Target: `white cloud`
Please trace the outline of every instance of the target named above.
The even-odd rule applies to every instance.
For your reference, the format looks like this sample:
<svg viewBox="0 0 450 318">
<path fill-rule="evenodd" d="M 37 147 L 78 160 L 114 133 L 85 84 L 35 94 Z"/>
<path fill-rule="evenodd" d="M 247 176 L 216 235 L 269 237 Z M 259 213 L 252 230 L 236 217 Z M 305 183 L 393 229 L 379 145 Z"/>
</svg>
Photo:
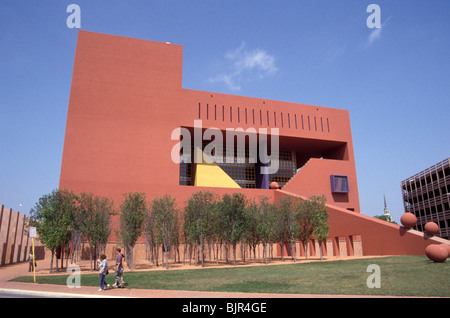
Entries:
<svg viewBox="0 0 450 318">
<path fill-rule="evenodd" d="M 381 28 L 375 28 L 369 35 L 369 36 L 367 40 L 367 46 L 373 45 L 372 44 L 376 39 L 380 38 L 381 34 Z"/>
<path fill-rule="evenodd" d="M 222 82 L 226 85 L 228 89 L 236 91 L 241 89 L 243 83 L 246 82 L 257 79 L 262 79 L 273 74 L 277 71 L 277 67 L 275 65 L 275 58 L 264 50 L 258 49 L 250 50 L 246 49 L 245 43 L 242 43 L 239 47 L 226 53 L 225 55 L 227 67 L 227 71 L 214 77 L 210 78 L 210 82 Z"/>
<path fill-rule="evenodd" d="M 378 40 L 381 36 L 382 29 L 383 30 L 386 26 L 387 22 L 391 19 L 391 16 L 390 16 L 381 24 L 380 28 L 374 28 L 367 38 L 366 47 L 368 47 L 372 45 L 374 41 Z"/>
</svg>

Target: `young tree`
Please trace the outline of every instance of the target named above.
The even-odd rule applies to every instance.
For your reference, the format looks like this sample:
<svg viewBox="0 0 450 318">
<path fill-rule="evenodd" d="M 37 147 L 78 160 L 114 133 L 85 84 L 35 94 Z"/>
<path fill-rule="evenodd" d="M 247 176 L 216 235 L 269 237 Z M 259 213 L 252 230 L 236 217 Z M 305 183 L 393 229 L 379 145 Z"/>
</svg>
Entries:
<svg viewBox="0 0 450 318">
<path fill-rule="evenodd" d="M 293 232 L 295 232 L 294 217 L 294 210 L 292 200 L 290 196 L 285 198 L 280 198 L 279 202 L 279 206 L 277 210 L 276 229 L 276 235 L 281 247 L 281 260 L 283 260 L 283 251 L 285 242 L 290 242 L 292 237 Z"/>
<path fill-rule="evenodd" d="M 165 267 L 168 268 L 168 254 L 171 250 L 176 239 L 174 237 L 178 235 L 178 231 L 176 227 L 177 223 L 177 211 L 175 203 L 175 199 L 168 195 L 166 195 L 159 199 L 153 199 L 151 207 L 151 215 L 153 216 L 155 225 L 156 235 L 157 240 L 162 243 L 163 252 L 165 255 Z M 163 264 L 164 266 L 164 259 Z"/>
<path fill-rule="evenodd" d="M 260 236 L 263 247 L 263 252 L 266 265 L 269 258 L 270 260 L 269 253 L 270 245 L 273 241 L 274 236 L 275 238 L 274 232 L 276 221 L 276 216 L 275 214 L 276 208 L 275 204 L 269 202 L 269 199 L 266 197 L 261 197 L 259 204 L 259 216 L 260 221 L 258 224 L 257 230 Z"/>
<path fill-rule="evenodd" d="M 112 200 L 106 197 L 96 196 L 94 200 L 95 208 L 94 222 L 95 229 L 94 234 L 94 238 L 95 246 L 98 251 L 98 255 L 102 253 L 100 251 L 105 249 L 108 239 L 111 233 L 111 216 L 115 214 Z"/>
<path fill-rule="evenodd" d="M 69 240 L 71 234 L 70 230 L 73 224 L 73 214 L 75 207 L 76 196 L 73 193 L 66 190 L 54 190 L 49 194 L 42 196 L 30 212 L 30 216 L 29 225 L 36 227 L 40 240 L 44 246 L 48 248 L 52 253 L 51 257 L 50 272 L 52 274 L 54 256 L 57 249 L 62 247 L 63 244 Z M 57 261 L 56 263 L 56 270 L 57 268 Z"/>
<path fill-rule="evenodd" d="M 110 216 L 114 214 L 112 201 L 108 198 L 96 196 L 91 193 L 81 193 L 78 198 L 78 203 L 75 216 L 77 223 L 76 227 L 82 234 L 84 238 L 89 244 L 90 268 L 91 272 L 95 267 L 95 263 L 93 261 L 100 252 L 100 247 L 105 246 L 111 232 L 110 225 Z"/>
<path fill-rule="evenodd" d="M 120 207 L 121 211 L 120 222 L 120 235 L 126 254 L 126 261 L 131 271 L 132 270 L 133 260 L 133 249 L 138 239 L 142 233 L 143 224 L 147 210 L 146 198 L 144 193 L 124 193 L 125 198 Z"/>
<path fill-rule="evenodd" d="M 326 197 L 322 195 L 318 196 L 312 196 L 303 201 L 299 201 L 296 206 L 298 210 L 298 215 L 297 219 L 299 223 L 299 238 L 305 245 L 306 257 L 307 259 L 307 250 L 310 239 L 314 236 L 318 241 L 321 261 L 322 259 L 322 245 L 326 240 L 328 236 L 328 215 L 326 205 Z"/>
<path fill-rule="evenodd" d="M 226 194 L 223 195 L 222 200 L 218 202 L 219 208 L 223 215 L 221 224 L 227 243 L 231 245 L 233 249 L 233 262 L 236 266 L 236 247 L 237 243 L 241 240 L 245 232 L 247 222 L 244 211 L 246 204 L 246 199 L 244 194 L 240 193 L 233 193 L 232 195 Z"/>
<path fill-rule="evenodd" d="M 244 235 L 244 240 L 250 247 L 250 254 L 253 247 L 254 258 L 254 262 L 256 262 L 256 249 L 257 245 L 261 242 L 261 235 L 259 229 L 258 231 L 258 226 L 261 222 L 261 216 L 259 212 L 259 208 L 258 204 L 251 200 L 247 205 L 244 211 L 245 213 L 245 217 L 247 221 L 247 226 Z M 251 258 L 251 253 L 250 256 Z"/>
<path fill-rule="evenodd" d="M 156 236 L 156 223 L 154 214 L 150 213 L 149 212 L 146 216 L 143 227 L 144 232 L 146 240 L 146 243 L 148 251 L 147 259 L 150 260 L 158 266 L 158 242 Z"/>
<path fill-rule="evenodd" d="M 79 204 L 77 209 L 76 218 L 78 222 L 77 226 L 80 230 L 84 238 L 87 242 L 89 246 L 90 270 L 93 271 L 93 266 L 95 270 L 95 262 L 93 262 L 94 250 L 95 243 L 94 234 L 94 221 L 95 210 L 94 195 L 91 193 L 81 193 L 78 200 Z"/>
<path fill-rule="evenodd" d="M 322 246 L 326 241 L 328 237 L 328 229 L 329 229 L 327 208 L 326 205 L 326 197 L 323 195 L 319 196 L 313 196 L 309 198 L 310 204 L 310 208 L 312 209 L 313 219 L 313 228 L 314 226 L 313 235 L 318 240 L 319 246 L 320 255 L 320 259 L 323 260 L 323 255 Z"/>
<path fill-rule="evenodd" d="M 311 238 L 314 230 L 313 215 L 311 206 L 311 202 L 308 200 L 304 201 L 300 200 L 296 203 L 295 207 L 297 211 L 296 217 L 298 224 L 298 238 L 300 242 L 302 242 L 305 248 L 306 260 L 308 257 L 308 245 Z"/>
<path fill-rule="evenodd" d="M 186 221 L 185 223 L 189 238 L 191 242 L 195 242 L 196 246 L 200 246 L 201 263 L 204 268 L 204 250 L 205 240 L 209 240 L 212 235 L 213 231 L 210 227 L 213 225 L 212 216 L 216 200 L 216 196 L 212 193 L 208 191 L 204 192 L 200 191 L 193 194 L 188 200 L 185 207 Z"/>
</svg>

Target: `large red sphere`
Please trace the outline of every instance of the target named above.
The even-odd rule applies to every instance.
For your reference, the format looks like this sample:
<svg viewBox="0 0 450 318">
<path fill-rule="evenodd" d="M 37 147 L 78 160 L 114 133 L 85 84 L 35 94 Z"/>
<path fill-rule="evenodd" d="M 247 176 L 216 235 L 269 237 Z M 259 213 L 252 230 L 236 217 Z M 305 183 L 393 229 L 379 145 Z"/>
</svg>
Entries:
<svg viewBox="0 0 450 318">
<path fill-rule="evenodd" d="M 431 260 L 435 262 L 445 262 L 448 256 L 448 252 L 447 247 L 443 244 L 431 244 L 426 247 L 425 252 L 427 257 Z"/>
<path fill-rule="evenodd" d="M 425 225 L 425 231 L 428 235 L 432 236 L 438 233 L 439 232 L 439 228 L 437 224 L 433 222 L 427 222 Z"/>
<path fill-rule="evenodd" d="M 274 181 L 270 183 L 270 189 L 279 189 L 279 184 L 276 182 Z"/>
<path fill-rule="evenodd" d="M 448 254 L 448 257 L 450 257 L 450 245 L 446 244 L 441 244 L 444 245 L 447 250 Z"/>
<path fill-rule="evenodd" d="M 403 226 L 408 229 L 411 228 L 416 225 L 417 221 L 417 219 L 415 215 L 409 212 L 407 212 L 402 215 L 400 220 Z"/>
</svg>

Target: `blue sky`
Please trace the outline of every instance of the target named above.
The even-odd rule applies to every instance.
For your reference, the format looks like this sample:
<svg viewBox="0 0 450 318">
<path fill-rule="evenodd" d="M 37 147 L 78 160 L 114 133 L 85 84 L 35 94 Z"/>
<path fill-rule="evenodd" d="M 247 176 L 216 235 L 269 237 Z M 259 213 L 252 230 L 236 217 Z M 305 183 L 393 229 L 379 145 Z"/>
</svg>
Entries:
<svg viewBox="0 0 450 318">
<path fill-rule="evenodd" d="M 81 29 L 91 31 L 184 45 L 183 87 L 193 89 L 346 109 L 350 111 L 361 209 L 365 215 L 383 214 L 383 194 L 394 219 L 397 223 L 404 212 L 399 182 L 449 156 L 450 82 L 450 0 L 415 1 L 339 0 L 320 1 L 216 0 L 104 1 L 48 0 L 35 2 L 15 0 L 1 0 L 0 8 L 0 203 L 27 214 L 40 197 L 58 187 L 67 112 L 77 35 L 77 28 L 67 28 L 67 5 L 74 3 L 81 7 Z M 373 3 L 380 7 L 381 29 L 370 29 L 365 22 L 372 12 L 366 12 L 367 6 Z"/>
</svg>

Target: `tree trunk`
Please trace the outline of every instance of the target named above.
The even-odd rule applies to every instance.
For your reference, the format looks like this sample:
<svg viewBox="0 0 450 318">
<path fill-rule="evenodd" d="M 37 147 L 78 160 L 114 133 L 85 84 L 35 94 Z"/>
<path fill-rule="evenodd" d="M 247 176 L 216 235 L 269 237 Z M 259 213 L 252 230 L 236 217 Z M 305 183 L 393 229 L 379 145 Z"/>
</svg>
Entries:
<svg viewBox="0 0 450 318">
<path fill-rule="evenodd" d="M 228 264 L 228 243 L 226 243 L 225 246 L 225 263 Z"/>
<path fill-rule="evenodd" d="M 51 257 L 50 270 L 50 274 L 52 273 L 53 265 L 53 259 L 55 252 L 53 248 L 51 251 L 51 254 L 52 252 Z"/>
<path fill-rule="evenodd" d="M 90 263 L 90 270 L 92 273 L 93 269 L 92 262 L 93 262 L 92 257 L 92 249 L 93 248 L 89 247 L 89 251 Z"/>
<path fill-rule="evenodd" d="M 305 249 L 305 258 L 308 259 L 308 241 L 306 241 L 305 243 L 304 241 Z"/>
<path fill-rule="evenodd" d="M 295 244 L 296 246 L 295 240 L 292 244 L 292 254 L 294 262 L 296 262 L 296 248 Z"/>
<path fill-rule="evenodd" d="M 166 249 L 166 269 L 168 269 L 168 253 L 169 253 Z"/>
<path fill-rule="evenodd" d="M 128 266 L 131 272 L 133 269 L 133 247 L 129 247 L 129 246 L 125 248 L 126 252 L 126 261 Z"/>
<path fill-rule="evenodd" d="M 200 238 L 200 244 L 201 260 L 201 264 L 203 268 L 204 266 L 204 247 L 203 240 L 203 236 L 201 233 Z"/>
<path fill-rule="evenodd" d="M 281 260 L 283 261 L 284 260 L 283 255 L 283 250 L 284 244 L 283 240 L 280 241 L 281 251 Z"/>
<path fill-rule="evenodd" d="M 216 264 L 219 264 L 219 250 L 220 246 L 219 243 L 216 243 Z"/>
<path fill-rule="evenodd" d="M 267 257 L 267 243 L 263 243 L 263 252 L 265 260 L 265 264 L 268 264 Z"/>
</svg>

